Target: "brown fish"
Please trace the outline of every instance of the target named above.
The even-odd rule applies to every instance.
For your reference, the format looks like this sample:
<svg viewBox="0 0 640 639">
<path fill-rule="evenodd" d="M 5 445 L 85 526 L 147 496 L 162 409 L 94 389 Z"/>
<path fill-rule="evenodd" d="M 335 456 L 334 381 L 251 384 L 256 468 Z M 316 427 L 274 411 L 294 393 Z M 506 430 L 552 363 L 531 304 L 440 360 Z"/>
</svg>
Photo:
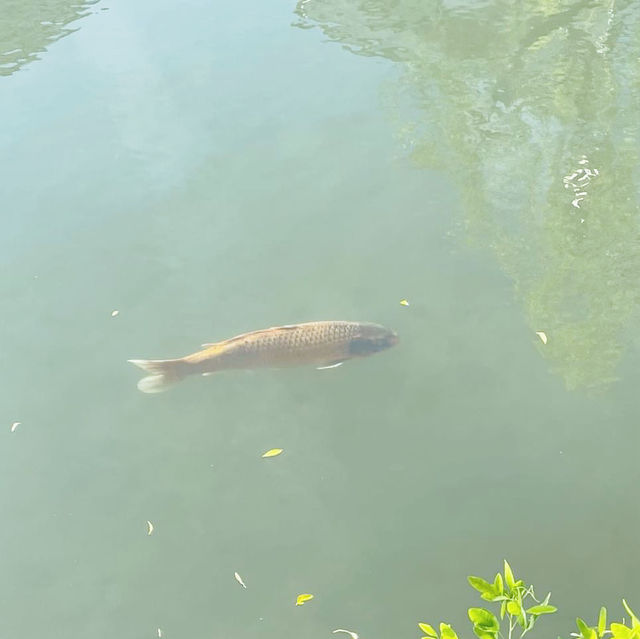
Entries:
<svg viewBox="0 0 640 639">
<path fill-rule="evenodd" d="M 203 345 L 204 349 L 179 359 L 159 360 L 127 360 L 150 374 L 138 382 L 138 388 L 145 393 L 155 393 L 163 391 L 186 376 L 197 374 L 206 375 L 229 369 L 277 368 L 305 365 L 314 365 L 320 368 L 336 366 L 349 359 L 367 356 L 395 345 L 398 340 L 396 333 L 378 324 L 341 321 L 319 321 L 314 322 L 270 328 L 243 334 L 221 342 Z"/>
</svg>

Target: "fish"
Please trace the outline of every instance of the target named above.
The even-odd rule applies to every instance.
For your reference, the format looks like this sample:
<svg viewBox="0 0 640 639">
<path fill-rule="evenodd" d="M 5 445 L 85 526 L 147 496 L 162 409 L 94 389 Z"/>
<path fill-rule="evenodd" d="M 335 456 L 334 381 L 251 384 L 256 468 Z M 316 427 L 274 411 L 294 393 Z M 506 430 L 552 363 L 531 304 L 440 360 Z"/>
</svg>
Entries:
<svg viewBox="0 0 640 639">
<path fill-rule="evenodd" d="M 145 393 L 160 393 L 187 377 L 193 375 L 209 375 L 226 370 L 235 369 L 279 368 L 312 365 L 318 368 L 333 368 L 350 359 L 366 357 L 394 346 L 399 340 L 395 332 L 381 325 L 367 322 L 339 321 L 317 321 L 268 328 L 242 334 L 220 342 L 203 344 L 203 349 L 178 359 L 153 360 L 133 359 L 127 360 L 149 374 L 137 383 L 138 389 Z"/>
</svg>

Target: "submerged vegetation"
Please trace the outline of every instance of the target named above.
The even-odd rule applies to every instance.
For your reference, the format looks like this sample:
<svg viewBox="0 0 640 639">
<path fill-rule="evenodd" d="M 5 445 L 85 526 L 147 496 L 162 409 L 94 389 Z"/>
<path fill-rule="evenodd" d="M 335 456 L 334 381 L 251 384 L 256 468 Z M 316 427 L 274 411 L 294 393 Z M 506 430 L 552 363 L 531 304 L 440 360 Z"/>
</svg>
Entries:
<svg viewBox="0 0 640 639">
<path fill-rule="evenodd" d="M 482 599 L 499 605 L 499 618 L 487 608 L 468 608 L 468 617 L 472 624 L 474 634 L 480 639 L 520 639 L 532 630 L 540 617 L 556 612 L 557 608 L 549 603 L 551 592 L 542 600 L 537 599 L 532 585 L 527 585 L 523 580 L 515 578 L 509 563 L 504 560 L 504 577 L 499 571 L 491 582 L 476 576 L 468 576 L 469 584 L 480 593 Z M 576 618 L 577 632 L 571 632 L 571 637 L 579 639 L 601 639 L 607 637 L 614 639 L 640 639 L 640 621 L 623 598 L 623 607 L 630 618 L 629 622 L 612 622 L 607 628 L 607 612 L 605 607 L 601 607 L 596 626 L 590 626 L 581 618 Z M 439 623 L 439 631 L 427 623 L 419 623 L 419 628 L 424 634 L 423 639 L 458 639 L 458 635 L 448 623 Z"/>
</svg>

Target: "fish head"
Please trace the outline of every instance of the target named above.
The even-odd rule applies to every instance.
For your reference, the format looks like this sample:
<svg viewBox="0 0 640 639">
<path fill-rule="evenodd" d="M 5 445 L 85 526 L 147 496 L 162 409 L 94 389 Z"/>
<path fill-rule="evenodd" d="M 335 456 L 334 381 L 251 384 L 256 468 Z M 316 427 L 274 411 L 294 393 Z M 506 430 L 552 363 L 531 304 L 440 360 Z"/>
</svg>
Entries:
<svg viewBox="0 0 640 639">
<path fill-rule="evenodd" d="M 398 343 L 398 335 L 393 331 L 383 326 L 376 324 L 360 324 L 356 333 L 352 338 L 349 344 L 349 352 L 352 357 L 364 357 L 387 349 Z"/>
</svg>

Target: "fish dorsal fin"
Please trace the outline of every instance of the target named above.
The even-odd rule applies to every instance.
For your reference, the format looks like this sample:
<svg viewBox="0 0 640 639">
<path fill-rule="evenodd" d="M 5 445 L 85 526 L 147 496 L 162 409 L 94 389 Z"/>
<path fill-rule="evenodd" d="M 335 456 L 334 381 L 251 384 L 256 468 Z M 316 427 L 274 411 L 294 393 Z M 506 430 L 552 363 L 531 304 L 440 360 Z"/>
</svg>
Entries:
<svg viewBox="0 0 640 639">
<path fill-rule="evenodd" d="M 276 326 L 264 329 L 261 329 L 241 334 L 228 339 L 223 342 L 220 342 L 220 344 L 226 344 L 241 340 L 251 336 L 255 336 L 264 334 L 269 333 L 280 330 L 289 330 L 296 329 L 301 325 L 285 325 L 283 326 Z"/>
</svg>

